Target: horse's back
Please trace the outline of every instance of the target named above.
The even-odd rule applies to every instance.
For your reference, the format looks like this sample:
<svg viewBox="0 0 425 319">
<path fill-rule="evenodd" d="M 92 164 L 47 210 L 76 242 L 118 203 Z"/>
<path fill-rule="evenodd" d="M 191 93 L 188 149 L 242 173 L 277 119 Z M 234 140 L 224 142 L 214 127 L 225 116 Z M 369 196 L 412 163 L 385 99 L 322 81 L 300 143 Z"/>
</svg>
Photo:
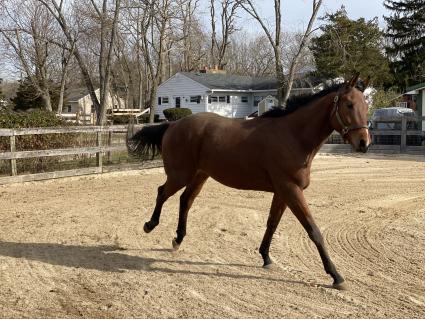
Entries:
<svg viewBox="0 0 425 319">
<path fill-rule="evenodd" d="M 260 171 L 254 171 L 254 168 L 258 168 L 259 158 L 262 152 L 261 148 L 263 143 L 255 137 L 255 126 L 251 125 L 250 121 L 226 118 L 212 113 L 199 113 L 171 123 L 164 137 L 162 150 L 165 172 L 186 181 L 195 175 L 197 171 L 202 171 L 218 181 L 228 186 L 239 188 L 252 189 L 251 180 L 256 180 L 261 189 L 269 188 L 267 177 Z"/>
</svg>

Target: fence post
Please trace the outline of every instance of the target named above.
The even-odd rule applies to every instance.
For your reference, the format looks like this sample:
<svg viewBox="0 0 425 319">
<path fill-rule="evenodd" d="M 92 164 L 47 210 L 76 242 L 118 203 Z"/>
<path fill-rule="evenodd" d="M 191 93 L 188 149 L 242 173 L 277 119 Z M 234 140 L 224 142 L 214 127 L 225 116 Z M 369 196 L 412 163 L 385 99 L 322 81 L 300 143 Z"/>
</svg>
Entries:
<svg viewBox="0 0 425 319">
<path fill-rule="evenodd" d="M 99 147 L 99 151 L 96 154 L 97 161 L 97 165 L 100 169 L 100 172 L 104 171 L 103 170 L 103 163 L 102 144 L 102 128 L 101 126 L 97 132 L 96 146 Z"/>
<path fill-rule="evenodd" d="M 10 151 L 12 154 L 13 155 L 16 150 L 16 139 L 14 130 L 13 129 L 12 134 L 10 137 Z M 16 159 L 12 159 L 10 160 L 11 166 L 11 174 L 12 176 L 16 176 L 17 174 L 17 168 Z"/>
<path fill-rule="evenodd" d="M 401 138 L 400 151 L 401 153 L 405 153 L 406 152 L 407 132 L 407 119 L 406 117 L 402 117 L 401 134 Z"/>
<path fill-rule="evenodd" d="M 112 130 L 109 130 L 108 133 L 108 137 L 107 146 L 110 147 L 111 147 L 112 143 Z M 110 165 L 112 159 L 111 155 L 111 151 L 108 151 L 107 154 L 107 161 Z"/>
</svg>

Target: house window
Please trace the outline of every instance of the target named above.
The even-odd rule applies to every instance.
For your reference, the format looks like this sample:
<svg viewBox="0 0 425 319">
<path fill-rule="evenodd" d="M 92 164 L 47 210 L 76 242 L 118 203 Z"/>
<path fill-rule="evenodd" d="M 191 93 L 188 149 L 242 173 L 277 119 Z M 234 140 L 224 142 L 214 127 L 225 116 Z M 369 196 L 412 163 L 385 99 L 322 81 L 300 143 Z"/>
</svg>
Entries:
<svg viewBox="0 0 425 319">
<path fill-rule="evenodd" d="M 218 102 L 226 102 L 226 97 L 224 96 L 219 96 L 218 100 L 220 101 Z"/>
<path fill-rule="evenodd" d="M 241 102 L 244 103 L 248 103 L 248 97 L 246 96 L 242 96 L 241 98 Z"/>
<path fill-rule="evenodd" d="M 209 96 L 208 101 L 209 103 L 216 102 L 218 101 L 218 97 L 216 96 Z"/>
<path fill-rule="evenodd" d="M 229 103 L 230 103 L 230 97 L 228 94 L 226 97 L 226 102 Z"/>
<path fill-rule="evenodd" d="M 164 104 L 168 104 L 169 102 L 169 97 L 162 97 L 162 103 Z"/>
<path fill-rule="evenodd" d="M 191 103 L 195 103 L 199 104 L 201 99 L 201 96 L 190 96 L 190 101 Z"/>
<path fill-rule="evenodd" d="M 72 109 L 71 105 L 67 105 L 67 112 L 70 113 L 71 113 Z"/>
<path fill-rule="evenodd" d="M 254 96 L 254 106 L 258 106 L 259 102 L 264 98 L 261 96 Z"/>
</svg>

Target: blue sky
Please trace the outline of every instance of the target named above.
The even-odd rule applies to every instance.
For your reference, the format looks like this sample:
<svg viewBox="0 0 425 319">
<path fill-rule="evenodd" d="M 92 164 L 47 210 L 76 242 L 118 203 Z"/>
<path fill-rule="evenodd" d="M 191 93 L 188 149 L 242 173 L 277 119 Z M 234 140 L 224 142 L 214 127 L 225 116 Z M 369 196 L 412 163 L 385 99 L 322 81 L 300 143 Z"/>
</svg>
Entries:
<svg viewBox="0 0 425 319">
<path fill-rule="evenodd" d="M 318 16 L 322 16 L 327 12 L 334 12 L 344 5 L 350 18 L 355 19 L 362 17 L 367 19 L 371 19 L 377 16 L 381 27 L 385 26 L 383 15 L 388 15 L 388 11 L 383 7 L 383 0 L 324 0 Z M 312 0 L 282 0 L 283 31 L 301 31 L 305 29 L 311 14 Z M 268 20 L 272 26 L 274 18 L 273 0 L 256 0 L 259 13 Z M 263 31 L 259 28 L 258 23 L 248 18 L 246 14 L 241 16 L 240 26 L 242 30 L 251 33 L 262 33 Z M 203 5 L 201 9 L 206 26 L 209 27 L 209 14 L 208 10 L 209 0 L 203 0 Z M 2 74 L 2 61 L 0 56 L 0 77 L 7 77 L 7 74 Z M 316 21 L 316 26 L 320 26 L 320 21 Z"/>
<path fill-rule="evenodd" d="M 344 5 L 348 15 L 352 19 L 363 17 L 368 20 L 378 16 L 380 27 L 384 27 L 385 23 L 382 15 L 388 15 L 388 12 L 383 5 L 383 0 L 327 0 L 323 0 L 323 2 L 318 17 L 322 16 L 327 12 L 334 12 Z M 288 31 L 295 31 L 305 29 L 311 14 L 312 8 L 312 0 L 282 0 L 282 19 L 283 27 Z M 274 21 L 274 15 L 273 0 L 257 0 L 256 3 L 262 16 L 266 17 L 270 22 Z M 247 21 L 250 29 L 255 32 L 258 27 L 259 26 L 252 21 Z M 320 21 L 316 21 L 316 25 L 320 25 Z M 244 17 L 245 21 L 248 18 Z"/>
</svg>

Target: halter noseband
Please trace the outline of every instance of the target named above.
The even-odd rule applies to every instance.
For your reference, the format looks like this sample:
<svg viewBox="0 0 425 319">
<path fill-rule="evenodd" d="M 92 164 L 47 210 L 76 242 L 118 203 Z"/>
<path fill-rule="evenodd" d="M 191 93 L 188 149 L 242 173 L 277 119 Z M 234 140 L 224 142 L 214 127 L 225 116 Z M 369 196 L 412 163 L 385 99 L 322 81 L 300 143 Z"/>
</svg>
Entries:
<svg viewBox="0 0 425 319">
<path fill-rule="evenodd" d="M 337 94 L 334 98 L 334 110 L 333 112 L 336 116 L 336 118 L 338 122 L 341 127 L 340 135 L 345 139 L 345 138 L 350 131 L 361 129 L 363 128 L 368 129 L 368 125 L 359 125 L 347 126 L 342 119 L 339 113 L 339 95 L 337 92 Z"/>
</svg>

